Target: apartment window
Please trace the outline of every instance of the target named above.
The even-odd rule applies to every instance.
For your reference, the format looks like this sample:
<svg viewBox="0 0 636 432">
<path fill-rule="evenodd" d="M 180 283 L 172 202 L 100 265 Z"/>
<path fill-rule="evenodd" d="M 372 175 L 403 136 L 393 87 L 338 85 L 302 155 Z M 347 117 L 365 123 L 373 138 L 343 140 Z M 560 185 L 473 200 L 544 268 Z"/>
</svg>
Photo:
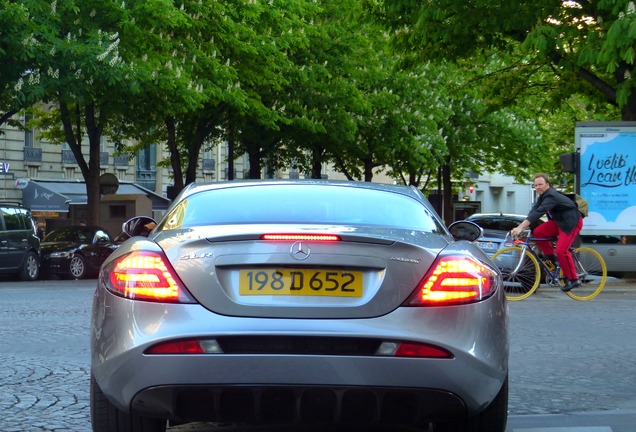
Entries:
<svg viewBox="0 0 636 432">
<path fill-rule="evenodd" d="M 34 147 L 34 134 L 32 129 L 28 127 L 28 123 L 32 120 L 32 116 L 26 115 L 25 114 L 24 122 L 25 126 L 24 141 L 24 145 L 26 148 L 30 148 Z"/>
<path fill-rule="evenodd" d="M 152 144 L 138 151 L 136 159 L 136 183 L 145 188 L 154 191 L 156 187 L 156 146 Z"/>
</svg>

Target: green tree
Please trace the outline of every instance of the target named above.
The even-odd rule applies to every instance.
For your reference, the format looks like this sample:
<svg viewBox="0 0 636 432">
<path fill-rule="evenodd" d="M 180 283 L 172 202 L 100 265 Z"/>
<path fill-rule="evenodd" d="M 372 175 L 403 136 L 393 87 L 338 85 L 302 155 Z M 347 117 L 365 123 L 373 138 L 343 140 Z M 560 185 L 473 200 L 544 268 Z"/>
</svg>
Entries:
<svg viewBox="0 0 636 432">
<path fill-rule="evenodd" d="M 32 17 L 43 10 L 50 10 L 50 4 L 38 1 L 25 1 L 19 2 L 8 0 L 0 0 L 0 126 L 10 120 L 13 115 L 39 101 L 43 94 L 43 88 L 39 75 L 28 74 L 46 54 L 45 46 L 35 37 L 44 31 Z"/>
<path fill-rule="evenodd" d="M 125 107 L 135 104 L 135 99 L 147 81 L 154 81 L 157 77 L 148 70 L 148 64 L 143 56 L 138 56 L 141 51 L 150 58 L 163 55 L 162 46 L 152 45 L 152 38 L 147 36 L 153 32 L 151 25 L 156 26 L 158 35 L 168 35 L 170 29 L 180 25 L 183 15 L 177 8 L 160 1 L 114 2 L 101 1 L 89 2 L 70 1 L 52 2 L 47 9 L 32 15 L 32 19 L 45 29 L 38 43 L 48 47 L 48 55 L 37 62 L 37 66 L 27 72 L 29 76 L 46 77 L 45 92 L 42 101 L 52 107 L 42 114 L 42 124 L 49 127 L 44 136 L 52 142 L 67 143 L 72 151 L 86 183 L 88 202 L 88 218 L 90 223 L 99 224 L 100 172 L 100 148 L 104 131 L 112 129 Z M 82 143 L 85 138 L 88 142 L 88 154 L 84 154 Z"/>
<path fill-rule="evenodd" d="M 343 100 L 349 101 L 354 87 L 345 81 L 336 70 L 337 66 L 329 61 L 343 52 L 343 43 L 338 39 L 343 35 L 330 33 L 333 21 L 329 15 L 333 10 L 330 1 L 320 1 L 313 7 L 304 9 L 301 31 L 303 35 L 302 41 L 286 48 L 284 52 L 287 61 L 279 71 L 285 78 L 273 86 L 257 82 L 251 88 L 259 94 L 264 105 L 270 108 L 270 121 L 255 120 L 251 115 L 244 116 L 238 136 L 239 150 L 248 153 L 250 162 L 250 178 L 260 178 L 262 169 L 267 169 L 266 176 L 271 176 L 275 170 L 286 167 L 297 169 L 312 177 L 320 178 L 322 163 L 326 161 L 325 152 L 327 147 L 336 147 L 341 140 L 333 139 L 336 130 L 346 134 L 346 123 L 348 116 L 345 112 Z M 342 6 L 346 12 L 347 8 L 346 1 Z"/>
<path fill-rule="evenodd" d="M 170 160 L 162 162 L 172 167 L 176 191 L 195 180 L 200 153 L 222 138 L 229 142 L 228 173 L 232 179 L 235 147 L 243 134 L 247 136 L 250 127 L 277 127 L 276 123 L 283 117 L 267 100 L 267 94 L 278 89 L 286 80 L 291 63 L 287 56 L 299 44 L 304 44 L 305 19 L 313 8 L 312 3 L 304 0 L 242 3 L 206 0 L 184 3 L 182 9 L 189 17 L 187 24 L 171 34 L 172 47 L 169 51 L 176 50 L 184 65 L 177 81 L 172 81 L 172 89 L 158 84 L 145 89 L 134 112 L 125 113 L 123 137 L 134 138 L 140 143 L 124 150 L 132 153 L 140 146 L 159 141 L 165 142 L 170 154 Z M 179 96 L 194 88 L 201 96 L 185 100 Z M 170 72 L 165 70 L 158 61 L 156 75 L 170 77 Z"/>
<path fill-rule="evenodd" d="M 520 63 L 507 69 L 498 88 L 508 95 L 524 95 L 518 92 L 533 77 L 532 72 L 544 72 L 548 67 L 552 74 L 550 89 L 556 92 L 553 100 L 563 100 L 556 95 L 569 97 L 573 92 L 587 93 L 599 102 L 609 103 L 619 108 L 622 120 L 636 120 L 636 94 L 634 90 L 634 62 L 636 42 L 636 12 L 634 2 L 629 0 L 571 1 L 549 0 L 535 0 L 531 2 L 504 2 L 492 0 L 448 0 L 419 2 L 387 0 L 371 0 L 366 3 L 394 30 L 393 42 L 396 49 L 409 54 L 412 61 L 444 58 L 448 59 L 467 58 L 479 62 L 483 54 L 492 49 L 502 52 L 513 52 L 521 47 Z M 516 82 L 510 81 L 512 76 L 523 80 Z"/>
</svg>

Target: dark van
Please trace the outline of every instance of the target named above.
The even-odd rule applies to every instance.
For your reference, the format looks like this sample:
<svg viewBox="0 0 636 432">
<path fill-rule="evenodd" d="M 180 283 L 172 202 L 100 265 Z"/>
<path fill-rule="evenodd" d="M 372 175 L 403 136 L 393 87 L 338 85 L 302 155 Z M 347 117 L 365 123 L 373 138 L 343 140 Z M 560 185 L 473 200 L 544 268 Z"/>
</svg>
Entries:
<svg viewBox="0 0 636 432">
<path fill-rule="evenodd" d="M 30 210 L 17 203 L 10 203 L 0 202 L 0 274 L 17 274 L 23 280 L 36 280 L 39 275 L 40 251 L 40 240 L 37 234 L 36 225 L 32 218 Z"/>
</svg>

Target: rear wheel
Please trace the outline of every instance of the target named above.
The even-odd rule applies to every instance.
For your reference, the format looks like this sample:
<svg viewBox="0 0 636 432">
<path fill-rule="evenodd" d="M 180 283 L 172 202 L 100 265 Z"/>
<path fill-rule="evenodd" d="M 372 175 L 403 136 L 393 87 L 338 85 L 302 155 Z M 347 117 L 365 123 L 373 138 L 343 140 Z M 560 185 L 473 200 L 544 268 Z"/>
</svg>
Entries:
<svg viewBox="0 0 636 432">
<path fill-rule="evenodd" d="M 477 415 L 465 421 L 461 421 L 435 424 L 434 432 L 505 432 L 507 423 L 508 399 L 508 379 L 507 376 L 499 392 L 495 398 L 487 408 Z"/>
<path fill-rule="evenodd" d="M 91 374 L 90 389 L 90 407 L 92 428 L 93 432 L 165 432 L 166 428 L 166 421 L 159 419 L 153 419 L 141 417 L 133 414 L 123 412 L 109 402 L 99 387 L 93 376 Z"/>
<path fill-rule="evenodd" d="M 24 265 L 20 274 L 20 279 L 26 281 L 33 281 L 37 279 L 39 275 L 39 262 L 38 258 L 36 254 L 29 251 L 25 259 Z"/>
<path fill-rule="evenodd" d="M 71 259 L 69 266 L 69 272 L 72 278 L 77 279 L 81 279 L 85 278 L 87 273 L 86 262 L 82 255 L 74 255 Z"/>
<path fill-rule="evenodd" d="M 539 264 L 535 256 L 526 250 L 518 246 L 504 247 L 498 251 L 493 255 L 492 260 L 502 273 L 506 298 L 511 301 L 518 301 L 529 297 L 538 287 L 540 283 L 541 275 Z"/>
<path fill-rule="evenodd" d="M 574 253 L 574 259 L 577 270 L 577 275 L 581 282 L 581 286 L 577 287 L 565 293 L 570 297 L 576 300 L 583 301 L 595 298 L 602 290 L 605 284 L 607 277 L 607 271 L 605 263 L 601 255 L 596 250 L 586 247 L 579 247 Z"/>
</svg>

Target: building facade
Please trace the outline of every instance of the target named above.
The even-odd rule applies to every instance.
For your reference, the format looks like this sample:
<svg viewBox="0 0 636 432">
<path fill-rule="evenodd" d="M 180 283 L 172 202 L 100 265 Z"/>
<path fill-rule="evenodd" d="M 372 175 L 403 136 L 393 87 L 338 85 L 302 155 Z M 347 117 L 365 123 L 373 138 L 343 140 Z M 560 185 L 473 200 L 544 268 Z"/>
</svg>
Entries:
<svg viewBox="0 0 636 432">
<path fill-rule="evenodd" d="M 0 128 L 0 200 L 21 203 L 30 207 L 39 226 L 47 232 L 58 227 L 77 224 L 86 218 L 86 196 L 84 180 L 80 169 L 68 144 L 52 144 L 44 140 L 38 130 L 25 130 L 5 124 Z M 141 150 L 133 157 L 115 154 L 115 144 L 104 135 L 101 142 L 100 157 L 101 175 L 109 174 L 115 177 L 120 185 L 117 194 L 145 194 L 151 201 L 152 209 L 148 215 L 158 219 L 163 215 L 169 203 L 169 188 L 172 184 L 172 169 L 162 166 L 159 162 L 170 158 L 161 142 Z M 197 171 L 197 183 L 228 180 L 227 143 L 220 143 L 201 153 Z M 129 216 L 139 207 L 133 206 L 131 211 L 106 209 L 102 214 L 102 223 L 116 227 L 121 219 Z M 248 177 L 249 165 L 247 155 L 242 155 L 234 159 L 234 180 Z M 292 170 L 273 173 L 275 178 L 303 178 L 302 174 Z M 345 179 L 343 175 L 333 172 L 326 163 L 323 167 L 325 178 Z M 83 154 L 88 155 L 89 150 L 88 139 L 83 140 Z M 24 116 L 12 118 L 26 125 L 29 119 Z M 379 175 L 377 181 L 392 182 L 388 177 Z M 108 222 L 112 215 L 118 222 Z"/>
<path fill-rule="evenodd" d="M 57 199 L 62 203 L 68 201 L 68 206 L 61 205 L 50 208 L 33 206 L 32 210 L 39 225 L 46 230 L 60 226 L 76 224 L 86 217 L 84 180 L 74 156 L 68 145 L 51 144 L 42 139 L 37 130 L 23 130 L 4 124 L 0 136 L 0 200 L 32 204 L 32 197 L 25 201 L 24 191 L 34 189 L 29 183 L 37 184 L 39 192 L 33 192 L 40 198 L 48 193 L 61 195 Z M 122 186 L 118 193 L 146 194 L 152 202 L 152 216 L 159 219 L 169 204 L 169 188 L 172 184 L 172 170 L 157 163 L 170 158 L 161 142 L 141 150 L 133 157 L 115 154 L 115 145 L 104 135 L 101 145 L 100 158 L 101 174 L 113 174 Z M 459 219 L 461 214 L 480 212 L 494 212 L 527 214 L 535 197 L 529 184 L 517 184 L 511 178 L 497 174 L 484 174 L 466 183 L 466 190 L 458 196 L 455 219 Z M 209 150 L 202 152 L 198 166 L 196 182 L 224 181 L 228 179 L 227 143 L 218 143 Z M 249 165 L 247 154 L 234 159 L 234 180 L 248 177 Z M 334 179 L 346 179 L 343 175 L 332 170 L 330 165 L 323 164 L 323 177 Z M 275 178 L 303 178 L 302 174 L 292 170 L 273 173 Z M 390 177 L 379 173 L 374 178 L 374 182 L 395 183 Z M 29 118 L 13 117 L 24 125 Z M 88 141 L 84 140 L 83 151 L 88 154 Z M 117 212 L 120 218 L 129 216 L 129 212 Z"/>
<path fill-rule="evenodd" d="M 32 205 L 34 196 L 37 202 L 32 210 L 34 217 L 41 228 L 49 230 L 61 226 L 77 224 L 86 217 L 86 203 L 84 178 L 72 152 L 67 144 L 52 144 L 43 140 L 37 130 L 24 130 L 10 126 L 5 123 L 0 130 L 0 200 Z M 167 158 L 162 144 L 152 145 L 140 151 L 133 157 L 115 154 L 115 144 L 103 136 L 100 151 L 101 174 L 109 173 L 115 176 L 121 186 L 117 193 L 138 194 L 147 195 L 152 205 L 151 216 L 160 218 L 169 203 L 167 191 L 172 182 L 170 170 L 157 163 Z M 219 145 L 202 154 L 197 174 L 197 181 L 218 181 L 227 179 L 226 146 Z M 235 162 L 235 178 L 243 178 L 246 158 L 239 157 Z M 23 115 L 12 118 L 25 125 L 30 120 Z M 83 153 L 87 156 L 89 148 L 87 138 L 83 143 Z M 39 206 L 39 200 L 48 199 L 47 207 Z M 33 191 L 33 195 L 25 199 L 25 191 Z"/>
</svg>

